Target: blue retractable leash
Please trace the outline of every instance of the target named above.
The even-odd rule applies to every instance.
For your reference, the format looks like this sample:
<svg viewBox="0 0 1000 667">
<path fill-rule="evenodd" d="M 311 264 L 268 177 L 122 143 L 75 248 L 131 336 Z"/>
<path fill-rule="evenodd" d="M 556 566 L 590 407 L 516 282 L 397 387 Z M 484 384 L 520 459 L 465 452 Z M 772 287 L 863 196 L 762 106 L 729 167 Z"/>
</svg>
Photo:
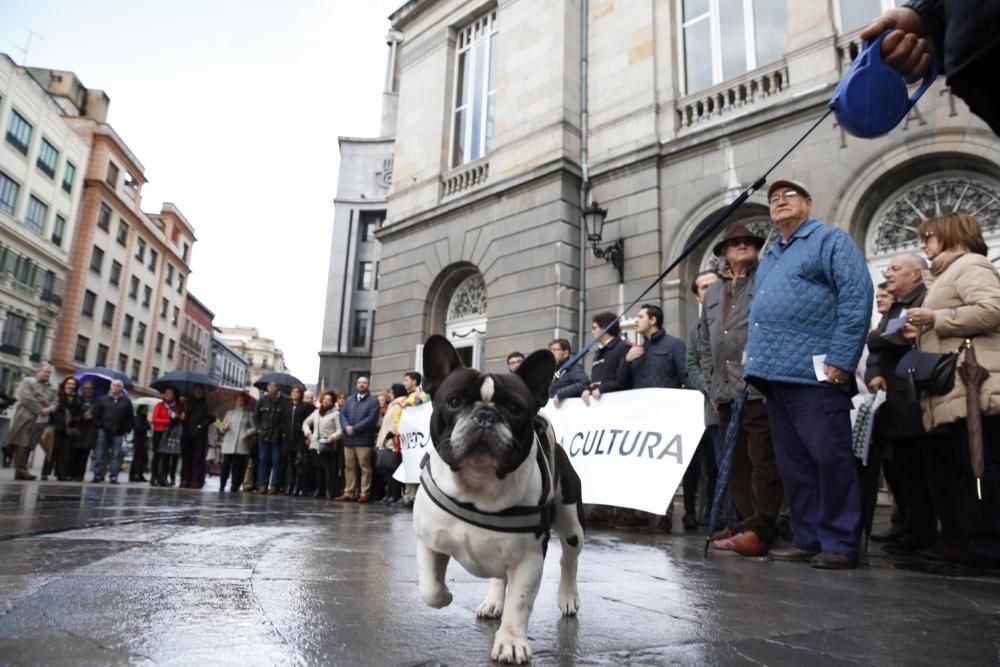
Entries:
<svg viewBox="0 0 1000 667">
<path fill-rule="evenodd" d="M 887 30 L 874 40 L 867 43 L 837 87 L 825 113 L 761 176 L 757 179 L 732 202 L 687 245 L 678 257 L 628 306 L 593 339 L 563 364 L 555 374 L 560 377 L 587 354 L 592 347 L 629 311 L 643 300 L 663 279 L 685 259 L 755 192 L 765 185 L 767 177 L 833 112 L 844 131 L 861 138 L 871 138 L 887 133 L 899 124 L 917 101 L 929 87 L 938 74 L 938 61 L 932 58 L 931 65 L 920 87 L 911 97 L 907 97 L 907 87 L 901 75 L 882 61 L 880 51 L 883 39 L 891 31 Z"/>
</svg>

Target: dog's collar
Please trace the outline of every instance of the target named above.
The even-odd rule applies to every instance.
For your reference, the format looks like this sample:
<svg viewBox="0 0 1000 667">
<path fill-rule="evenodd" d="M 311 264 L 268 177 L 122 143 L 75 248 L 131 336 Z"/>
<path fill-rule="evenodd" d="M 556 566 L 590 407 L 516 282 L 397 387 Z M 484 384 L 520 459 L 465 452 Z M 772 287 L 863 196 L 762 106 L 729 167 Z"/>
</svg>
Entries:
<svg viewBox="0 0 1000 667">
<path fill-rule="evenodd" d="M 431 472 L 430 455 L 426 454 L 421 463 L 421 484 L 428 496 L 436 505 L 449 514 L 465 522 L 481 528 L 500 532 L 519 533 L 533 533 L 537 536 L 548 534 L 554 516 L 555 500 L 552 491 L 552 476 L 548 458 L 540 442 L 536 439 L 537 460 L 542 478 L 542 492 L 539 505 L 519 505 L 496 512 L 483 512 L 470 503 L 458 501 L 447 494 L 438 486 Z"/>
</svg>

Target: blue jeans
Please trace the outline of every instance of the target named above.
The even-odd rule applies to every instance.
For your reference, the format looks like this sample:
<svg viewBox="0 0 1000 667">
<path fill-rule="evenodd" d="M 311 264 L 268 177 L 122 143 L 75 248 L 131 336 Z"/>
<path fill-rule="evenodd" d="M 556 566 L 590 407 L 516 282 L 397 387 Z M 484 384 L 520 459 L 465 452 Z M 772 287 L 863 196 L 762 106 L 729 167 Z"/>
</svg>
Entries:
<svg viewBox="0 0 1000 667">
<path fill-rule="evenodd" d="M 259 445 L 259 456 L 258 487 L 278 486 L 281 479 L 282 467 L 282 446 L 280 442 L 271 442 L 260 438 Z"/>
<path fill-rule="evenodd" d="M 99 479 L 103 479 L 104 475 L 104 466 L 105 456 L 107 452 L 108 441 L 109 437 L 111 441 L 111 458 L 110 467 L 108 472 L 110 480 L 116 480 L 119 474 L 122 455 L 123 435 L 112 435 L 100 430 L 97 437 L 95 457 L 93 472 L 95 478 Z"/>
</svg>

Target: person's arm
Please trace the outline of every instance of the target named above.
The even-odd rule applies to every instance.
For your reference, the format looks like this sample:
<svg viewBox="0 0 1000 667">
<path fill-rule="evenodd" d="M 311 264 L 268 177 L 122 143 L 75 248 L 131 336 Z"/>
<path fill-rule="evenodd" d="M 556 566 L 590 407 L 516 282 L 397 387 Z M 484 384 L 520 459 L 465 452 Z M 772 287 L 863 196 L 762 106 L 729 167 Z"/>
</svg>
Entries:
<svg viewBox="0 0 1000 667">
<path fill-rule="evenodd" d="M 579 397 L 584 390 L 588 388 L 589 384 L 589 380 L 583 368 L 577 362 L 568 372 L 568 382 L 554 394 L 561 400 L 569 398 Z"/>
<path fill-rule="evenodd" d="M 307 439 L 311 439 L 316 434 L 318 434 L 318 411 L 313 411 L 303 422 L 302 427 L 302 431 Z"/>
<path fill-rule="evenodd" d="M 16 392 L 16 398 L 20 407 L 22 407 L 32 414 L 37 415 L 41 414 L 43 410 L 46 406 L 32 386 L 33 383 L 22 381 Z"/>
<path fill-rule="evenodd" d="M 689 336 L 688 344 L 686 348 L 685 360 L 690 388 L 705 392 L 705 383 L 700 361 L 700 348 L 699 341 L 700 321 L 691 330 Z"/>
<path fill-rule="evenodd" d="M 686 347 L 683 341 L 679 338 L 675 338 L 673 344 L 673 354 L 671 355 L 675 373 L 678 378 L 680 388 L 690 388 L 689 384 L 689 380 L 686 362 Z"/>
<path fill-rule="evenodd" d="M 622 390 L 624 388 L 618 377 L 618 372 L 624 364 L 624 360 L 627 348 L 623 341 L 619 340 L 614 346 L 606 357 L 605 362 L 606 369 L 605 374 L 605 379 L 597 386 L 591 389 L 596 390 L 603 394 Z"/>
<path fill-rule="evenodd" d="M 974 337 L 981 334 L 996 331 L 1000 326 L 1000 279 L 995 268 L 983 259 L 970 264 L 959 273 L 955 285 L 955 291 L 963 305 L 953 308 L 938 309 L 933 311 L 933 329 L 941 337 Z"/>
<path fill-rule="evenodd" d="M 867 42 L 875 39 L 888 29 L 893 31 L 883 39 L 881 50 L 882 61 L 903 75 L 908 83 L 914 83 L 922 78 L 930 66 L 931 59 L 936 51 L 940 62 L 945 62 L 944 52 L 946 25 L 944 0 L 911 0 L 900 7 L 890 8 L 860 32 L 860 38 Z"/>
<path fill-rule="evenodd" d="M 370 401 L 366 401 L 366 407 L 367 411 L 354 427 L 355 433 L 359 432 L 363 432 L 374 427 L 378 420 L 379 415 L 377 399 Z"/>
<path fill-rule="evenodd" d="M 632 364 L 627 358 L 628 350 L 626 350 L 626 355 L 623 359 L 618 369 L 617 378 L 618 383 L 624 391 L 633 387 Z"/>
<path fill-rule="evenodd" d="M 836 293 L 835 320 L 831 340 L 831 346 L 824 363 L 849 375 L 853 374 L 859 360 L 869 324 L 874 296 L 874 289 L 864 258 L 854 241 L 844 232 L 838 230 L 829 237 L 830 250 L 826 255 L 825 271 L 830 285 Z"/>
</svg>

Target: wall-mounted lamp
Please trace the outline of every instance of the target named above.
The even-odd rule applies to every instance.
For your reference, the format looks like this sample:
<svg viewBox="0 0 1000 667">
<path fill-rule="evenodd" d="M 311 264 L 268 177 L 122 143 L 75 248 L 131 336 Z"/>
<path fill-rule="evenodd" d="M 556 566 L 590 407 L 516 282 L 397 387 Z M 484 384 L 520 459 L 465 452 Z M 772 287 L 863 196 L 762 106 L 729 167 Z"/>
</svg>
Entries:
<svg viewBox="0 0 1000 667">
<path fill-rule="evenodd" d="M 591 243 L 594 256 L 611 263 L 617 271 L 619 276 L 619 282 L 624 282 L 624 240 L 620 238 L 601 248 L 601 244 L 604 223 L 608 213 L 607 209 L 601 208 L 595 200 L 582 212 L 587 230 L 587 239 Z"/>
</svg>

